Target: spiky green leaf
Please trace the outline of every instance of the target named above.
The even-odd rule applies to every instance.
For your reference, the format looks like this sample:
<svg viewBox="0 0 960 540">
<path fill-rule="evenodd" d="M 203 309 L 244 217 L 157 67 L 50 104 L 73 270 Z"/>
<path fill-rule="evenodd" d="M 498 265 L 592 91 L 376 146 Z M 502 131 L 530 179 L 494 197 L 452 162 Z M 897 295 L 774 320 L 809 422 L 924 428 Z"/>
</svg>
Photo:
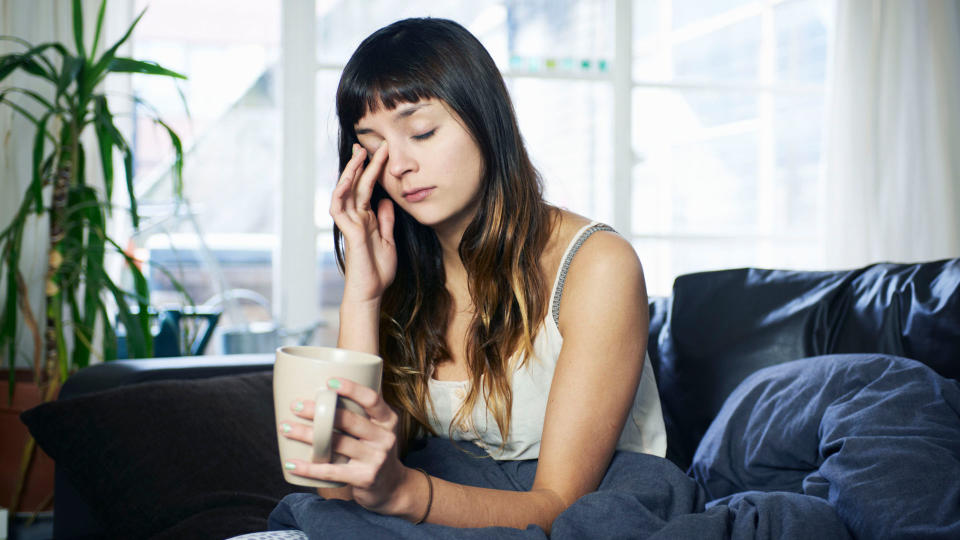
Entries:
<svg viewBox="0 0 960 540">
<path fill-rule="evenodd" d="M 103 361 L 107 362 L 112 361 L 117 359 L 118 351 L 117 352 L 118 345 L 116 333 L 104 303 L 98 299 L 99 311 L 104 320 L 103 329 Z"/>
<path fill-rule="evenodd" d="M 54 65 L 43 53 L 49 49 L 59 52 L 63 58 L 69 55 L 65 47 L 61 43 L 50 42 L 35 46 L 24 40 L 10 36 L 0 36 L 0 40 L 17 42 L 28 48 L 26 52 L 10 54 L 0 57 L 0 82 L 15 69 L 20 68 L 34 75 L 42 77 L 53 82 L 57 81 L 57 70 Z"/>
<path fill-rule="evenodd" d="M 32 155 L 32 179 L 29 191 L 34 201 L 36 214 L 39 214 L 43 212 L 42 182 L 45 171 L 42 170 L 42 164 L 44 156 L 46 128 L 47 121 L 54 112 L 49 110 L 38 121 L 37 129 L 34 138 L 34 143 Z"/>
<path fill-rule="evenodd" d="M 82 209 L 88 229 L 85 252 L 86 263 L 84 267 L 84 296 L 82 326 L 91 336 L 96 322 L 100 300 L 99 296 L 103 286 L 103 278 L 104 270 L 103 261 L 105 253 L 105 219 L 96 193 L 91 187 L 85 186 L 78 189 L 77 200 Z M 77 367 L 84 368 L 90 355 L 78 359 Z"/>
<path fill-rule="evenodd" d="M 73 287 L 68 287 L 64 289 L 66 302 L 70 310 L 71 316 L 71 327 L 70 331 L 74 338 L 73 348 L 72 351 L 70 365 L 78 367 L 85 366 L 89 363 L 90 349 L 90 339 L 88 336 L 93 334 L 83 324 L 83 320 L 80 311 L 80 306 L 76 297 L 77 288 Z M 63 369 L 69 369 L 65 365 Z"/>
<path fill-rule="evenodd" d="M 128 356 L 131 358 L 144 358 L 148 356 L 147 352 L 146 339 L 138 320 L 137 315 L 132 312 L 127 302 L 127 295 L 112 281 L 108 275 L 104 275 L 104 283 L 113 297 L 118 309 L 118 322 L 123 325 L 126 333 Z"/>
<path fill-rule="evenodd" d="M 17 87 L 8 87 L 3 90 L 2 95 L 5 95 L 9 93 L 15 93 L 24 95 L 30 97 L 43 107 L 44 109 L 53 111 L 55 113 L 61 112 L 61 110 L 43 96 L 33 90 Z"/>
<path fill-rule="evenodd" d="M 174 198 L 178 200 L 183 199 L 183 147 L 180 139 L 173 129 L 158 117 L 155 122 L 166 130 L 174 148 L 175 156 L 174 163 L 172 168 L 173 178 L 173 191 Z"/>
<path fill-rule="evenodd" d="M 112 200 L 113 183 L 114 179 L 113 156 L 112 148 L 118 145 L 112 134 L 115 129 L 110 129 L 113 124 L 113 119 L 104 96 L 94 96 L 94 117 L 93 121 L 95 132 L 97 136 L 101 165 L 104 177 L 106 201 Z"/>
<path fill-rule="evenodd" d="M 82 4 L 81 0 L 73 0 L 72 11 L 73 35 L 77 53 L 80 58 L 86 58 L 86 54 L 83 42 L 83 23 Z"/>
<path fill-rule="evenodd" d="M 108 71 L 118 73 L 135 73 L 166 76 L 181 79 L 187 79 L 184 75 L 161 66 L 155 62 L 149 61 L 142 61 L 129 58 L 118 57 L 112 60 L 108 67 Z"/>
<path fill-rule="evenodd" d="M 80 71 L 83 68 L 84 60 L 78 57 L 70 55 L 64 58 L 62 68 L 57 83 L 57 96 L 62 95 L 72 83 L 76 82 L 77 76 Z"/>
<path fill-rule="evenodd" d="M 21 233 L 22 228 L 13 231 L 13 237 L 8 239 L 5 246 L 5 262 L 7 266 L 7 287 L 2 315 L 0 319 L 0 339 L 9 346 L 8 353 L 8 367 L 12 373 L 15 367 L 15 348 L 17 325 L 16 307 L 18 295 L 16 285 L 16 273 L 19 263 L 19 255 L 17 247 L 16 237 Z"/>
<path fill-rule="evenodd" d="M 106 0 L 102 0 L 99 8 L 93 43 L 90 52 L 91 59 L 95 56 L 102 30 L 106 5 Z"/>
<path fill-rule="evenodd" d="M 123 36 L 106 51 L 95 64 L 90 73 L 91 88 L 95 87 L 98 82 L 105 76 L 107 69 L 116 56 L 117 51 L 122 44 L 127 41 L 135 28 L 145 13 L 146 8 L 143 9 L 127 30 Z"/>
</svg>

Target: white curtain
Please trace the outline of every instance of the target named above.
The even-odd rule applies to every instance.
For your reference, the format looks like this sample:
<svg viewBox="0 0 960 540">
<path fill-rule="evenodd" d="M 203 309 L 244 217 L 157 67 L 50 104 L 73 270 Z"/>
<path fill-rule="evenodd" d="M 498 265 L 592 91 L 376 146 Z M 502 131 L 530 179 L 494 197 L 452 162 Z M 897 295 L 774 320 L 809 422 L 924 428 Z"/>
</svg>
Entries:
<svg viewBox="0 0 960 540">
<path fill-rule="evenodd" d="M 824 185 L 825 265 L 830 268 L 854 267 L 878 261 L 909 262 L 960 256 L 960 2 L 954 0 L 839 0 L 829 80 L 824 156 Z"/>
</svg>

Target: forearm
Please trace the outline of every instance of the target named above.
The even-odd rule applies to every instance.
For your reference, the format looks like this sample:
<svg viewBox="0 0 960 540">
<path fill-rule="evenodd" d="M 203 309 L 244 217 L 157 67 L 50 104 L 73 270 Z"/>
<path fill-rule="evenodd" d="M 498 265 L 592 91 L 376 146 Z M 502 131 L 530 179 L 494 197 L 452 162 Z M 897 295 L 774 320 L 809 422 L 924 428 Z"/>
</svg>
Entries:
<svg viewBox="0 0 960 540">
<path fill-rule="evenodd" d="M 379 355 L 379 317 L 380 301 L 351 302 L 346 300 L 340 306 L 339 320 L 338 347 L 346 349 Z"/>
<path fill-rule="evenodd" d="M 379 302 L 355 303 L 346 301 L 341 304 L 338 339 L 337 347 L 374 354 L 378 354 L 379 310 Z M 317 490 L 319 495 L 327 499 L 335 499 L 352 500 L 352 489 L 348 486 L 337 488 L 321 488 Z"/>
<path fill-rule="evenodd" d="M 433 487 L 432 502 L 426 522 L 457 527 L 475 527 L 500 526 L 524 529 L 531 524 L 537 525 L 549 534 L 552 522 L 568 506 L 556 493 L 543 489 L 528 491 L 509 491 L 467 486 L 450 482 L 431 476 Z M 426 509 L 430 491 L 425 477 L 420 471 L 408 469 L 396 507 L 387 512 L 414 521 L 419 520 Z"/>
</svg>

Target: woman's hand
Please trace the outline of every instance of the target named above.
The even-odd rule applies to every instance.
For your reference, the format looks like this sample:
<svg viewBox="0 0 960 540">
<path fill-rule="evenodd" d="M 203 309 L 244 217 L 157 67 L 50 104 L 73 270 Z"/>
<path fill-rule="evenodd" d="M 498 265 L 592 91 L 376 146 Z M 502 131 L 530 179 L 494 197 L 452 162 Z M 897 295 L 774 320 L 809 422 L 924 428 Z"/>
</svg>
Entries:
<svg viewBox="0 0 960 540">
<path fill-rule="evenodd" d="M 375 214 L 371 206 L 372 193 L 377 180 L 383 173 L 388 154 L 387 145 L 384 141 L 373 155 L 368 166 L 363 165 L 367 151 L 357 144 L 353 145 L 353 156 L 344 169 L 332 196 L 330 213 L 344 237 L 345 284 L 343 301 L 361 303 L 378 300 L 386 288 L 393 281 L 397 266 L 397 255 L 393 237 L 394 215 L 393 202 L 387 198 L 381 200 Z"/>
<path fill-rule="evenodd" d="M 334 426 L 342 432 L 333 434 L 332 451 L 350 458 L 346 463 L 313 463 L 297 460 L 290 461 L 296 467 L 289 472 L 297 475 L 327 481 L 347 483 L 352 489 L 353 500 L 364 507 L 381 514 L 414 516 L 417 511 L 412 492 L 418 490 L 414 484 L 418 476 L 399 461 L 397 447 L 398 415 L 387 405 L 376 391 L 346 379 L 338 378 L 329 380 L 328 386 L 341 396 L 351 399 L 363 408 L 368 418 L 338 407 L 335 416 Z M 288 431 L 281 425 L 281 433 L 288 438 L 311 444 L 313 439 L 312 428 L 310 424 L 287 423 L 292 428 Z M 312 422 L 314 414 L 314 401 L 303 400 L 291 405 L 296 417 Z"/>
</svg>

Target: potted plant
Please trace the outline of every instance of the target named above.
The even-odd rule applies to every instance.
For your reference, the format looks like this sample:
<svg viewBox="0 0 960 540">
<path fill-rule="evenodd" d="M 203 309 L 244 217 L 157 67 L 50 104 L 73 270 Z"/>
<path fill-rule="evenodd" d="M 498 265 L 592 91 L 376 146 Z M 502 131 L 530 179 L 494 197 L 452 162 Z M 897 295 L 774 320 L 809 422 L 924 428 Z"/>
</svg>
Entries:
<svg viewBox="0 0 960 540">
<path fill-rule="evenodd" d="M 107 219 L 111 215 L 113 191 L 118 183 L 128 194 L 130 220 L 135 231 L 140 221 L 132 178 L 133 150 L 117 126 L 101 82 L 111 73 L 137 73 L 177 78 L 184 77 L 153 62 L 117 56 L 119 48 L 126 42 L 144 13 L 140 13 L 118 41 L 105 49 L 100 42 L 107 0 L 101 1 L 92 40 L 85 40 L 81 0 L 73 0 L 73 43 L 49 42 L 35 45 L 17 37 L 0 36 L 22 46 L 22 51 L 0 56 L 0 108 L 7 107 L 26 118 L 36 129 L 28 135 L 32 141 L 32 178 L 13 217 L 0 224 L 0 273 L 5 289 L 0 295 L 0 348 L 7 358 L 9 393 L 7 399 L 12 402 L 16 379 L 16 335 L 21 322 L 33 337 L 33 378 L 45 402 L 54 399 L 61 384 L 70 374 L 87 365 L 94 354 L 107 361 L 117 358 L 117 337 L 109 316 L 111 300 L 124 329 L 131 357 L 151 357 L 153 345 L 150 331 L 148 282 L 133 260 L 107 232 Z M 31 306 L 26 283 L 19 266 L 26 225 L 30 219 L 49 219 L 48 262 L 45 277 L 45 305 Z M 175 152 L 173 177 L 175 197 L 182 197 L 182 145 L 176 133 L 153 112 L 153 120 L 167 132 Z M 105 256 L 112 251 L 122 254 L 133 279 L 133 290 L 127 290 L 105 270 Z M 48 84 L 49 92 L 2 85 L 9 75 L 20 70 Z M 20 469 L 20 479 L 11 499 L 11 511 L 16 511 L 23 480 L 34 453 L 34 441 L 28 437 Z M 98 159 L 103 178 L 85 178 L 85 164 L 87 159 Z M 81 136 L 90 129 L 96 136 L 97 148 L 85 148 Z M 102 320 L 103 335 L 99 350 L 93 340 L 98 319 Z M 115 157 L 122 157 L 122 171 L 114 169 Z"/>
</svg>

